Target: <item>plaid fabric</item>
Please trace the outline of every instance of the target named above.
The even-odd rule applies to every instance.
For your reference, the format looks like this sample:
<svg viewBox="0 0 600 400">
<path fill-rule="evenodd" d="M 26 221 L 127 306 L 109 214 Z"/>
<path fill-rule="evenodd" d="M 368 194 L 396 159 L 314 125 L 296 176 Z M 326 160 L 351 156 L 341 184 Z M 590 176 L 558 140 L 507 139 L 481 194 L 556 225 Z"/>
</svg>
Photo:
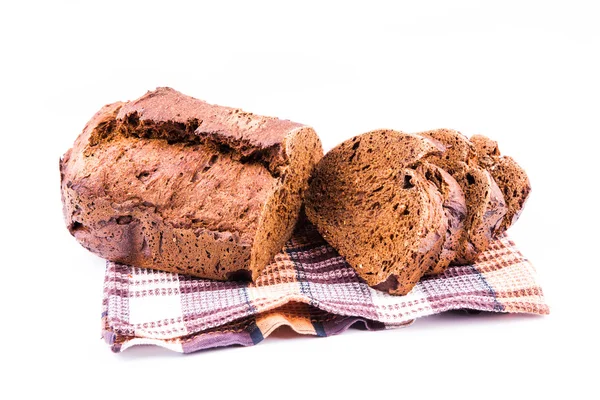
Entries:
<svg viewBox="0 0 600 400">
<path fill-rule="evenodd" d="M 350 266 L 322 238 L 310 223 L 302 223 L 284 249 L 265 270 L 255 283 L 213 281 L 107 262 L 103 306 L 103 336 L 116 353 L 134 345 L 150 344 L 185 353 L 218 346 L 239 345 L 247 346 L 259 343 L 279 326 L 287 325 L 300 334 L 328 336 L 340 333 L 359 321 L 368 330 L 395 328 L 407 325 L 417 318 L 450 310 L 461 309 L 513 313 L 547 314 L 549 310 L 535 276 L 535 270 L 529 261 L 523 257 L 508 237 L 501 237 L 472 265 L 451 267 L 442 275 L 423 278 L 407 296 L 394 296 L 372 289 L 361 280 Z"/>
</svg>

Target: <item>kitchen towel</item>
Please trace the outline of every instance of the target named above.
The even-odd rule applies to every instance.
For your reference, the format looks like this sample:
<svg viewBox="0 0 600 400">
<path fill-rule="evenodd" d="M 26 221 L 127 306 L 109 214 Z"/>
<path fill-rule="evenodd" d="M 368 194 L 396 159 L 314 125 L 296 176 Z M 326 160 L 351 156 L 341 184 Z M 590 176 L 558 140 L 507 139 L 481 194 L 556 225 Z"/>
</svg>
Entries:
<svg viewBox="0 0 600 400">
<path fill-rule="evenodd" d="M 135 345 L 156 345 L 184 353 L 220 346 L 239 345 L 248 346 L 257 344 L 282 325 L 287 325 L 300 334 L 328 336 L 340 333 L 355 324 L 370 330 L 390 329 L 408 325 L 417 318 L 452 310 L 473 310 L 506 313 L 548 314 L 549 310 L 537 281 L 534 267 L 517 249 L 507 235 L 500 236 L 472 265 L 450 266 L 443 274 L 423 278 L 406 296 L 395 296 L 370 288 L 319 234 L 313 225 L 303 219 L 288 243 L 254 283 L 215 281 L 107 262 L 102 315 L 103 336 L 113 351 L 118 352 Z"/>
</svg>

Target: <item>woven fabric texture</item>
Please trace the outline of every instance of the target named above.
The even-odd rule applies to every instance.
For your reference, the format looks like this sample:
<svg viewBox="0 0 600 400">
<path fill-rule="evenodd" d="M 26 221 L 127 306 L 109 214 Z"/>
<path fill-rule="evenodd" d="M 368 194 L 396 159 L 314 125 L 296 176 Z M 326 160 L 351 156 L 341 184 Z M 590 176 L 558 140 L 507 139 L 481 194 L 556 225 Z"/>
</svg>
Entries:
<svg viewBox="0 0 600 400">
<path fill-rule="evenodd" d="M 185 353 L 220 346 L 257 344 L 280 326 L 287 325 L 300 334 L 328 336 L 340 333 L 356 323 L 370 330 L 390 329 L 407 325 L 417 318 L 447 311 L 460 309 L 510 313 L 548 314 L 549 310 L 537 281 L 534 267 L 515 247 L 514 243 L 506 236 L 499 237 L 472 265 L 450 267 L 444 274 L 423 278 L 407 296 L 392 296 L 369 287 L 331 246 L 327 244 L 310 223 L 302 221 L 296 230 L 293 237 L 254 283 L 215 281 L 107 262 L 102 315 L 103 336 L 113 351 L 118 352 L 135 345 L 150 344 Z"/>
</svg>

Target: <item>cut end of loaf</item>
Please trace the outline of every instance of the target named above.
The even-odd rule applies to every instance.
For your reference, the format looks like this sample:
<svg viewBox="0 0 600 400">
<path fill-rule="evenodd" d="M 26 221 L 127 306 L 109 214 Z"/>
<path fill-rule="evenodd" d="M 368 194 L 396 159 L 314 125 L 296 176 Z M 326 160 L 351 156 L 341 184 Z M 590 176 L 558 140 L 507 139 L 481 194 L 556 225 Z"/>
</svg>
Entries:
<svg viewBox="0 0 600 400">
<path fill-rule="evenodd" d="M 250 267 L 253 279 L 256 279 L 264 268 L 283 247 L 286 241 L 290 238 L 299 215 L 308 186 L 308 180 L 313 171 L 315 166 L 323 156 L 323 151 L 321 142 L 314 130 L 308 127 L 303 127 L 292 131 L 284 140 L 285 151 L 289 162 L 263 209 L 253 245 Z"/>
</svg>

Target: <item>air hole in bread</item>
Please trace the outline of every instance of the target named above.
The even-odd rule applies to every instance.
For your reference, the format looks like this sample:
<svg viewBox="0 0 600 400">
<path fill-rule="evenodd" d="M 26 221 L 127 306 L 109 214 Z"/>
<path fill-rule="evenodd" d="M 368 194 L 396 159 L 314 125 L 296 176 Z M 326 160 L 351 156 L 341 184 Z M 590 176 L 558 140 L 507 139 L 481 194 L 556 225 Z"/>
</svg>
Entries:
<svg viewBox="0 0 600 400">
<path fill-rule="evenodd" d="M 403 185 L 403 189 L 410 189 L 414 187 L 414 185 L 412 182 L 412 176 L 410 175 L 405 175 L 404 178 Z"/>
<path fill-rule="evenodd" d="M 214 154 L 216 155 L 212 155 L 208 162 L 205 165 L 203 169 L 203 172 L 207 172 L 216 162 L 218 159 L 218 155 Z"/>
<path fill-rule="evenodd" d="M 246 206 L 242 211 L 239 216 L 240 219 L 244 218 L 248 212 L 250 208 L 248 207 L 250 206 Z"/>
<path fill-rule="evenodd" d="M 135 113 L 132 113 L 126 117 L 127 123 L 129 125 L 133 126 L 137 126 L 139 123 L 139 116 L 137 112 L 133 112 Z"/>
<path fill-rule="evenodd" d="M 129 224 L 132 220 L 133 219 L 131 215 L 128 215 L 124 216 L 119 216 L 116 220 L 117 224 L 120 225 L 125 225 Z"/>
<path fill-rule="evenodd" d="M 469 173 L 467 174 L 466 175 L 467 181 L 469 185 L 471 185 L 475 184 L 475 178 Z"/>
<path fill-rule="evenodd" d="M 73 234 L 77 231 L 80 231 L 88 229 L 81 223 L 77 221 L 73 221 L 68 228 L 71 233 Z"/>
</svg>

